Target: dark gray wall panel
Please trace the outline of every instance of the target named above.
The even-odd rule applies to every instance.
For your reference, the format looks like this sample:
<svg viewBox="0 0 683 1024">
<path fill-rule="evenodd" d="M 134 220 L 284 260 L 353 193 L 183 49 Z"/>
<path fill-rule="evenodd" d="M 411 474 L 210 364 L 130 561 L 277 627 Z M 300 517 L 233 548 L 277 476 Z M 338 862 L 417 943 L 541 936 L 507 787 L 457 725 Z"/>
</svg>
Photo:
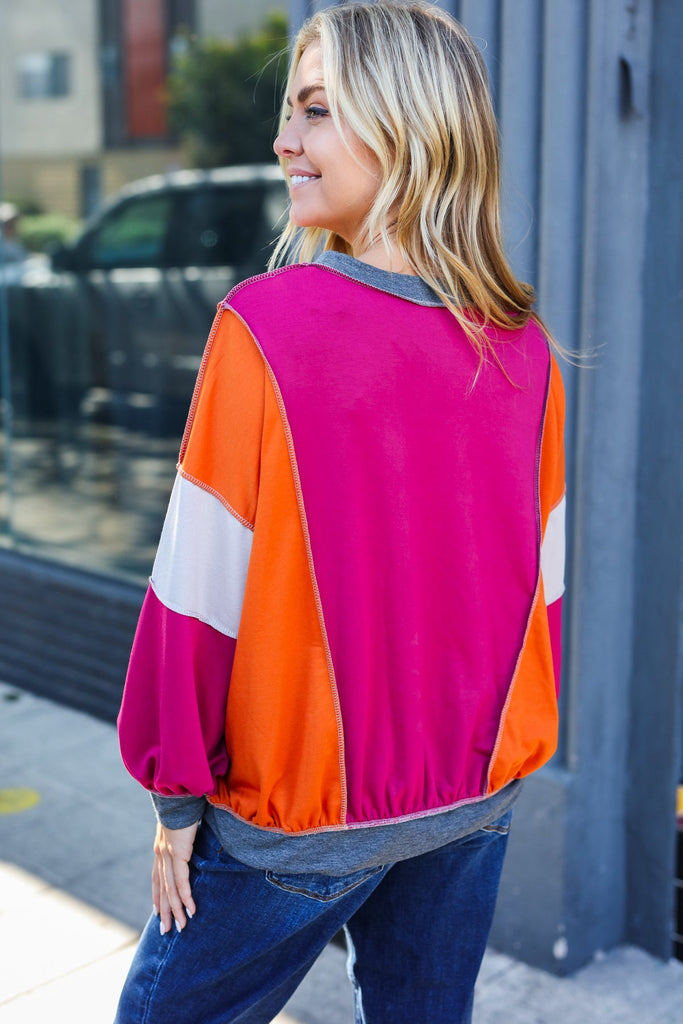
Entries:
<svg viewBox="0 0 683 1024">
<path fill-rule="evenodd" d="M 72 569 L 15 552 L 0 550 L 0 573 L 3 581 L 0 590 L 0 680 L 113 722 L 118 712 L 132 639 L 143 595 L 143 588 Z"/>
<path fill-rule="evenodd" d="M 632 702 L 627 761 L 627 939 L 662 957 L 669 956 L 674 900 L 674 842 L 673 829 L 676 783 L 683 781 L 683 462 L 683 241 L 681 229 L 683 222 L 683 17 L 679 0 L 661 0 L 655 3 L 651 61 L 652 121 L 648 223 L 643 282 L 642 411 L 639 434 L 636 585 Z"/>
</svg>

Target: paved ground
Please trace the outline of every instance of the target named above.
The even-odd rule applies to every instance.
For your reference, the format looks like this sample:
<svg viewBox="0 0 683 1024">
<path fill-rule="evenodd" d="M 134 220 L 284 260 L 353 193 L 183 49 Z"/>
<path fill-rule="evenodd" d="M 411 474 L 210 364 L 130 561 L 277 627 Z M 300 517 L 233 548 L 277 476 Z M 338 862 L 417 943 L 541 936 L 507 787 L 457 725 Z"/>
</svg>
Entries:
<svg viewBox="0 0 683 1024">
<path fill-rule="evenodd" d="M 0 684 L 0 1024 L 33 1024 L 45 1020 L 68 1020 L 70 1024 L 109 1024 L 141 928 L 149 910 L 150 841 L 154 823 L 147 795 L 130 779 L 120 764 L 114 728 L 91 718 Z M 683 962 L 659 963 L 638 950 L 624 947 L 599 958 L 572 978 L 561 980 L 489 950 L 478 983 L 474 1024 L 680 1024 L 683 1019 Z M 276 1024 L 351 1024 L 353 1016 L 342 950 L 329 946 Z"/>
</svg>

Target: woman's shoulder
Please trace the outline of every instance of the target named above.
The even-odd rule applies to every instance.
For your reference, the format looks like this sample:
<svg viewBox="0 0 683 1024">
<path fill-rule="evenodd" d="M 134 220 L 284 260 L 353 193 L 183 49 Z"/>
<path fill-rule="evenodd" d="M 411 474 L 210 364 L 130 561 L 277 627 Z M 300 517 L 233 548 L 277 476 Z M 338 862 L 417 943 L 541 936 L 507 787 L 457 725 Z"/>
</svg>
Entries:
<svg viewBox="0 0 683 1024">
<path fill-rule="evenodd" d="M 290 301 L 298 293 L 310 287 L 311 279 L 324 273 L 319 264 L 307 263 L 288 265 L 245 279 L 233 287 L 221 304 L 225 308 L 266 303 L 277 301 Z"/>
</svg>

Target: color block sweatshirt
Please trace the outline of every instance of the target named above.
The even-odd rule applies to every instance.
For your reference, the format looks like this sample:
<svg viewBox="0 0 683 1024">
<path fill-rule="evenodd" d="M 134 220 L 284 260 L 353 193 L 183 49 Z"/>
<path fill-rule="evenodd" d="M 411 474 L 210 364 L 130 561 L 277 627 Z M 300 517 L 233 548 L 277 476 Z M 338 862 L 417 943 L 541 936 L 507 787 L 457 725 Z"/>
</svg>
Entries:
<svg viewBox="0 0 683 1024">
<path fill-rule="evenodd" d="M 159 817 L 172 828 L 206 817 L 234 857 L 260 868 L 338 873 L 423 853 L 493 820 L 513 801 L 522 778 L 548 761 L 556 746 L 560 621 L 564 566 L 563 388 L 559 371 L 541 329 L 532 322 L 517 331 L 488 330 L 505 373 L 492 361 L 482 365 L 457 321 L 420 279 L 375 270 L 347 256 L 327 252 L 317 264 L 292 266 L 241 283 L 220 304 L 206 348 L 183 438 L 174 488 L 134 642 L 119 721 L 122 756 L 131 774 L 153 793 Z"/>
</svg>

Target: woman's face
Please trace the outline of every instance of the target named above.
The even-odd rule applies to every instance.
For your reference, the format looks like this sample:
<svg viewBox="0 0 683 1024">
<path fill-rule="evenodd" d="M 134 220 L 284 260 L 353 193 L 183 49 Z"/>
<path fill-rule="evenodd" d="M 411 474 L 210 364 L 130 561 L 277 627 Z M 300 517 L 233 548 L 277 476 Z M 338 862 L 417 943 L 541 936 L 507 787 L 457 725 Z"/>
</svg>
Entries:
<svg viewBox="0 0 683 1024">
<path fill-rule="evenodd" d="M 291 221 L 301 227 L 319 227 L 336 233 L 346 240 L 355 252 L 361 237 L 363 222 L 378 191 L 381 179 L 378 161 L 349 129 L 345 130 L 346 143 L 342 140 L 329 111 L 324 85 L 321 51 L 318 44 L 311 44 L 304 51 L 296 72 L 291 95 L 287 101 L 292 113 L 284 129 L 275 141 L 274 150 L 284 160 L 290 182 Z"/>
</svg>

